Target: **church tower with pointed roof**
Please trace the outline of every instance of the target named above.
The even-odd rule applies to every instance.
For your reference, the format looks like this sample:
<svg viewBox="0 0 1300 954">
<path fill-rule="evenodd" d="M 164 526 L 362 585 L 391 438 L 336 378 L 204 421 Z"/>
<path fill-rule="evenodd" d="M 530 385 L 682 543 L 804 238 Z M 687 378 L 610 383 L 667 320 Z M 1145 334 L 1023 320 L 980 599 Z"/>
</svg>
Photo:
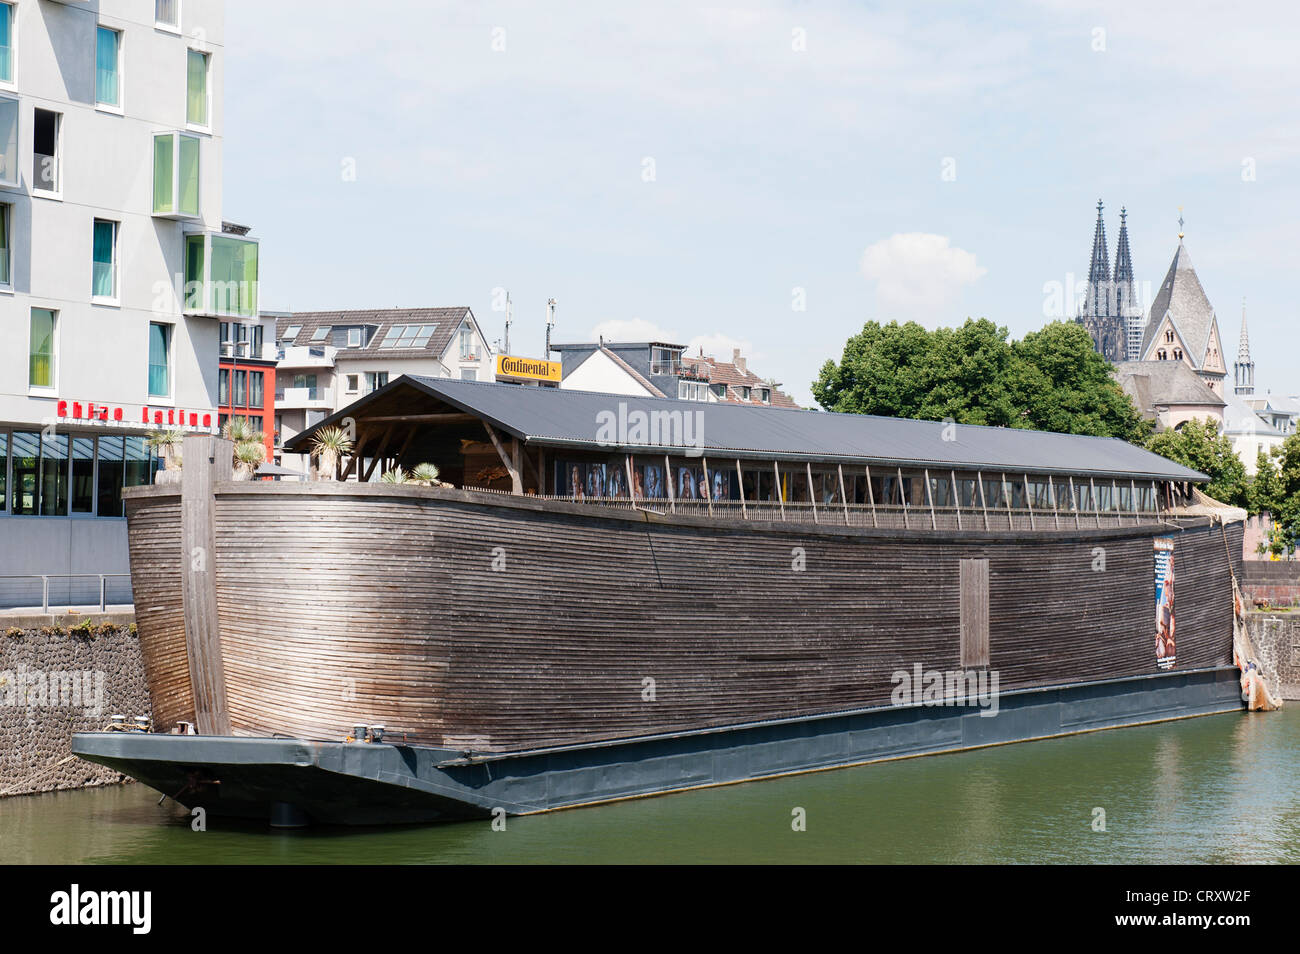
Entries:
<svg viewBox="0 0 1300 954">
<path fill-rule="evenodd" d="M 1077 321 L 1086 329 L 1092 338 L 1096 350 L 1113 363 L 1124 361 L 1128 357 L 1127 328 L 1117 306 L 1115 284 L 1112 280 L 1106 243 L 1103 215 L 1103 204 L 1100 199 L 1097 204 L 1097 216 L 1086 293 Z"/>
<path fill-rule="evenodd" d="M 1223 397 L 1226 372 L 1217 317 L 1202 287 L 1183 242 L 1182 218 L 1180 213 L 1179 244 L 1168 271 L 1151 307 L 1142 343 L 1142 361 L 1176 360 L 1187 363 L 1218 396 Z"/>
<path fill-rule="evenodd" d="M 1255 365 L 1251 357 L 1247 325 L 1245 303 L 1243 299 L 1241 328 L 1237 356 L 1234 366 L 1234 391 L 1236 395 L 1248 396 L 1254 394 L 1254 377 Z"/>
<path fill-rule="evenodd" d="M 1125 342 L 1125 359 L 1131 361 L 1140 360 L 1145 318 L 1136 295 L 1133 269 L 1126 223 L 1126 209 L 1122 206 L 1120 214 L 1121 221 L 1115 263 L 1114 282 L 1117 313 L 1124 321 L 1126 335 Z"/>
</svg>

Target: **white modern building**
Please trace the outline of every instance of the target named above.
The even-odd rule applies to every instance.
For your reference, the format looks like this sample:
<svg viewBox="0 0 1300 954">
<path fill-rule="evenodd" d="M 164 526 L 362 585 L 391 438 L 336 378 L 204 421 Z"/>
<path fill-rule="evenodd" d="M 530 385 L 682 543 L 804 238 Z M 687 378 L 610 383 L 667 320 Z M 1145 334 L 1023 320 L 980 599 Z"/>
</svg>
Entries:
<svg viewBox="0 0 1300 954">
<path fill-rule="evenodd" d="M 258 244 L 222 223 L 223 8 L 220 0 L 7 0 L 0 8 L 0 575 L 126 573 L 128 568 L 121 487 L 149 482 L 157 465 L 144 441 L 151 428 L 216 429 L 219 322 L 257 319 Z M 0 603 L 17 601 L 21 581 L 0 581 Z"/>
<path fill-rule="evenodd" d="M 492 351 L 469 306 L 444 307 L 283 313 L 276 315 L 276 340 L 279 349 L 275 397 L 275 429 L 277 453 L 283 442 L 403 374 L 485 381 L 496 380 Z M 311 463 L 300 455 L 279 455 L 282 466 L 307 472 Z"/>
</svg>

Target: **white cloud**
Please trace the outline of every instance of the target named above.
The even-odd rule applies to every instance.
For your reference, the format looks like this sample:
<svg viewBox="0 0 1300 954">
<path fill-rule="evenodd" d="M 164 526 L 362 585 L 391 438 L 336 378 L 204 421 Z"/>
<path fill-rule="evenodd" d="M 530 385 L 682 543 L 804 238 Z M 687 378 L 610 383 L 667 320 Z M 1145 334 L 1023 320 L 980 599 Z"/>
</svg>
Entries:
<svg viewBox="0 0 1300 954">
<path fill-rule="evenodd" d="M 951 317 L 943 311 L 958 298 L 963 287 L 979 279 L 988 271 L 978 264 L 974 253 L 952 246 L 947 236 L 924 233 L 899 233 L 871 245 L 864 251 L 861 264 L 863 275 L 876 282 L 877 305 L 885 318 L 898 316 L 937 324 Z"/>
<path fill-rule="evenodd" d="M 739 348 L 743 357 L 752 362 L 755 358 L 761 360 L 762 355 L 755 352 L 751 340 L 738 339 L 721 332 L 716 332 L 711 334 L 697 335 L 690 340 L 687 347 L 687 355 L 698 355 L 702 349 L 704 354 L 730 363 L 733 356 L 733 349 Z"/>
<path fill-rule="evenodd" d="M 666 330 L 653 322 L 639 318 L 630 319 L 610 319 L 593 326 L 590 333 L 593 341 L 602 337 L 607 340 L 619 342 L 635 342 L 652 341 L 677 342 L 677 335 L 676 331 Z"/>
</svg>

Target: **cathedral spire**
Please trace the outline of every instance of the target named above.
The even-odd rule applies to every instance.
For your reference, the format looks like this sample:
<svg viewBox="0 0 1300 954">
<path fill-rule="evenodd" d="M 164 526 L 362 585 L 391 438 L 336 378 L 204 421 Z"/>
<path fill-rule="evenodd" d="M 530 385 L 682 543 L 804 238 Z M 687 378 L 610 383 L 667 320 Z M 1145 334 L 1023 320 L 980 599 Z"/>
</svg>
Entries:
<svg viewBox="0 0 1300 954">
<path fill-rule="evenodd" d="M 1085 314 L 1089 316 L 1105 316 L 1111 314 L 1108 307 L 1111 277 L 1103 216 L 1103 202 L 1099 199 L 1097 205 L 1097 217 L 1089 271 L 1088 290 L 1085 308 Z"/>
<path fill-rule="evenodd" d="M 1121 207 L 1120 217 L 1121 221 L 1115 260 L 1114 283 L 1116 307 L 1114 313 L 1124 319 L 1126 331 L 1126 356 L 1128 360 L 1140 360 L 1142 337 L 1145 321 L 1137 301 L 1126 220 L 1126 208 Z"/>
<path fill-rule="evenodd" d="M 1245 300 L 1243 297 L 1241 329 L 1237 357 L 1234 365 L 1235 393 L 1239 395 L 1254 395 L 1254 363 L 1251 358 L 1246 316 Z"/>
</svg>

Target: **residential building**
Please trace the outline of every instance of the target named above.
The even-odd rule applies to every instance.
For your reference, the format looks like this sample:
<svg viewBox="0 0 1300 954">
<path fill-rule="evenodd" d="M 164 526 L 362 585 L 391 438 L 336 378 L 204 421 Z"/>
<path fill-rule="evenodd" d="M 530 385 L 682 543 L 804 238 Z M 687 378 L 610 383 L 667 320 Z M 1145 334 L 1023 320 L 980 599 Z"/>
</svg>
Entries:
<svg viewBox="0 0 1300 954">
<path fill-rule="evenodd" d="M 254 429 L 265 434 L 266 462 L 274 461 L 276 372 L 278 357 L 275 341 L 275 315 L 264 314 L 250 320 L 224 320 L 220 322 L 219 340 L 220 354 L 218 377 L 218 422 L 223 428 L 231 418 L 244 417 Z"/>
<path fill-rule="evenodd" d="M 293 436 L 403 374 L 487 381 L 495 380 L 491 350 L 469 306 L 450 307 L 280 313 L 274 316 L 278 363 L 275 394 L 275 431 L 278 449 Z M 311 463 L 300 455 L 279 455 L 281 465 L 306 471 Z"/>
<path fill-rule="evenodd" d="M 211 431 L 217 427 L 219 315 L 256 316 L 257 243 L 222 231 L 223 8 L 219 0 L 98 0 L 94 3 L 12 0 L 0 3 L 0 382 L 0 575 L 126 573 L 128 566 L 121 488 L 150 481 L 158 465 L 144 438 L 155 427 Z M 21 600 L 11 588 L 0 599 Z"/>
<path fill-rule="evenodd" d="M 778 389 L 779 385 L 750 371 L 739 349 L 733 349 L 733 361 L 728 363 L 703 355 L 687 356 L 684 345 L 662 342 L 618 343 L 601 340 L 595 343 L 570 343 L 552 344 L 551 349 L 561 354 L 562 375 L 561 388 L 636 396 L 670 397 L 676 399 L 791 408 L 799 405 Z"/>
</svg>

